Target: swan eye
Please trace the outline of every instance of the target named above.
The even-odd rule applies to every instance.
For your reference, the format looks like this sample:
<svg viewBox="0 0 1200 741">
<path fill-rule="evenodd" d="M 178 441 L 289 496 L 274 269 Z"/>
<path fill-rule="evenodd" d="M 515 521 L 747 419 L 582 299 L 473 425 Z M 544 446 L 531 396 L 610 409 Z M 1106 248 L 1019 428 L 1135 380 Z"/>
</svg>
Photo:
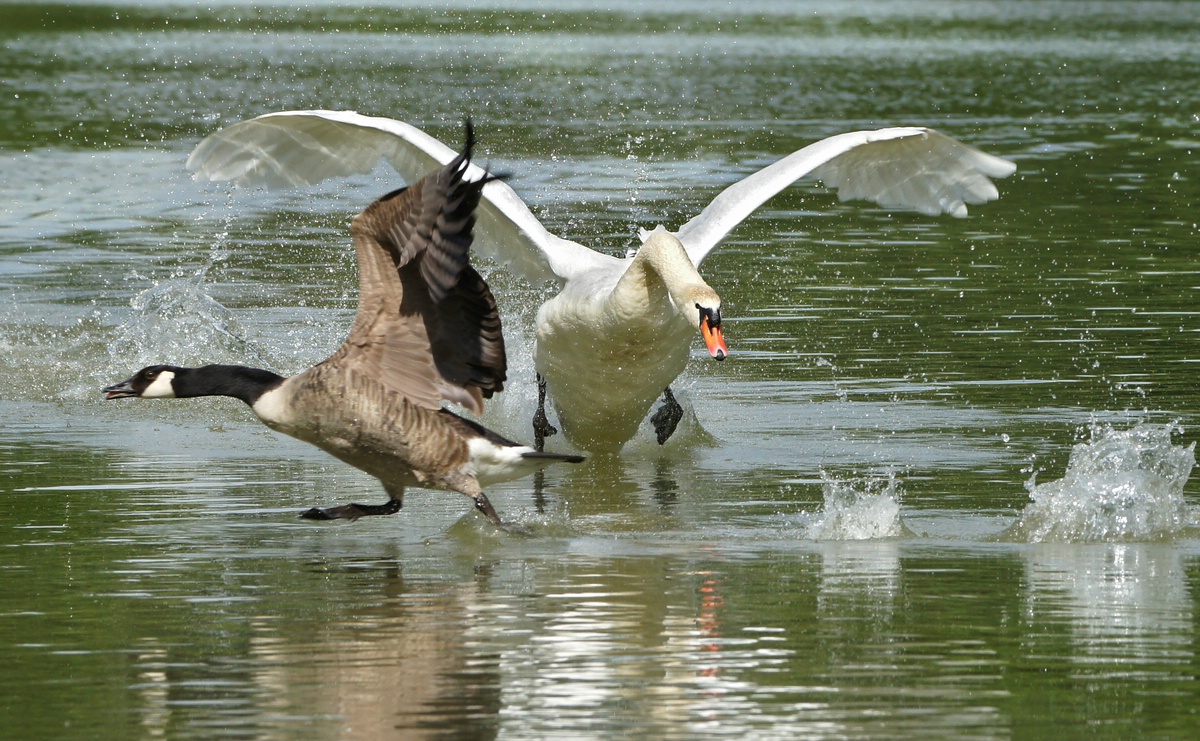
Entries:
<svg viewBox="0 0 1200 741">
<path fill-rule="evenodd" d="M 702 306 L 697 303 L 696 307 L 699 311 L 701 321 L 707 320 L 710 326 L 715 327 L 720 327 L 721 323 L 721 317 L 719 308 L 715 310 Z"/>
</svg>

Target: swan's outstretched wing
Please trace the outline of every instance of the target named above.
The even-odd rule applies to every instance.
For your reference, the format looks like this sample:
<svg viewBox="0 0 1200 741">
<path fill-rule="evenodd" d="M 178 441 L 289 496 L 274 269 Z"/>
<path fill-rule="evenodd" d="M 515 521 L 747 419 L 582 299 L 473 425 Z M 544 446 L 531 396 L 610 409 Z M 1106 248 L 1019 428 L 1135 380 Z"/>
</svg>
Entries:
<svg viewBox="0 0 1200 741">
<path fill-rule="evenodd" d="M 967 215 L 966 204 L 980 204 L 998 198 L 998 191 L 989 178 L 1007 177 L 1017 169 L 1014 163 L 982 152 L 929 128 L 900 127 L 846 133 L 830 137 L 808 146 L 726 188 L 703 211 L 676 232 L 696 266 L 733 229 L 764 202 L 800 178 L 811 175 L 837 191 L 841 200 L 868 199 L 886 207 L 912 208 L 929 215 L 948 213 L 959 218 Z"/>
<path fill-rule="evenodd" d="M 241 185 L 273 188 L 312 184 L 331 178 L 373 172 L 380 159 L 386 159 L 407 183 L 416 183 L 424 174 L 451 161 L 457 152 L 414 126 L 393 119 L 365 116 L 353 112 L 312 110 L 272 113 L 224 127 L 199 143 L 188 158 L 187 166 L 197 179 L 234 182 Z M 607 257 L 582 246 L 549 233 L 510 186 L 500 181 L 490 181 L 484 188 L 475 235 L 475 250 L 502 263 L 533 284 L 552 279 L 560 283 L 575 274 L 586 271 Z M 473 164 L 465 176 L 472 181 L 485 176 L 482 170 Z"/>
</svg>

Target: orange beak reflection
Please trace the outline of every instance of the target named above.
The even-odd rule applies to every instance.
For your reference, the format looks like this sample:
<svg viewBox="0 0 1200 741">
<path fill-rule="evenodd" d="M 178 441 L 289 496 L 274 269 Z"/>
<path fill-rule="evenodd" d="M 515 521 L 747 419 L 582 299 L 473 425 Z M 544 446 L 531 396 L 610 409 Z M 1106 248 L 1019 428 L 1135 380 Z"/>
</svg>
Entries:
<svg viewBox="0 0 1200 741">
<path fill-rule="evenodd" d="M 724 340 L 722 331 L 720 326 L 713 325 L 708 316 L 701 317 L 700 330 L 703 339 L 711 356 L 717 360 L 723 360 L 728 354 L 728 350 Z"/>
</svg>

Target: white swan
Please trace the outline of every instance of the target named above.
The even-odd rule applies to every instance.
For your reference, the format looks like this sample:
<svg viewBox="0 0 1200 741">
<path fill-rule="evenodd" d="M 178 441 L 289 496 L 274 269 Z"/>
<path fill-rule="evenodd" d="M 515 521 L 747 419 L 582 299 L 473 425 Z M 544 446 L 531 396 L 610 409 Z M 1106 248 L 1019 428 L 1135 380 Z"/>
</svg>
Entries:
<svg viewBox="0 0 1200 741">
<path fill-rule="evenodd" d="M 1017 169 L 1013 163 L 978 151 L 930 128 L 902 127 L 845 133 L 816 142 L 731 185 L 677 232 L 640 230 L 644 244 L 634 256 L 624 259 L 605 255 L 550 233 L 508 184 L 493 180 L 484 187 L 474 246 L 534 284 L 554 280 L 561 290 L 537 311 L 535 360 L 540 392 L 534 433 L 540 446 L 543 436 L 555 432 L 544 416 L 544 397 L 549 394 L 567 439 L 587 450 L 615 452 L 632 437 L 660 394 L 667 402 L 653 419 L 661 443 L 673 432 L 681 411 L 667 387 L 685 367 L 694 333 L 700 331 L 712 356 L 719 360 L 728 353 L 721 332 L 720 299 L 696 271 L 707 254 L 761 204 L 801 177 L 811 175 L 837 190 L 841 199 L 869 199 L 884 206 L 911 208 L 930 215 L 966 216 L 966 204 L 981 204 L 999 197 L 991 178 L 1007 177 Z M 268 114 L 225 127 L 201 141 L 186 163 L 196 178 L 272 187 L 312 184 L 331 177 L 370 173 L 383 157 L 410 183 L 454 158 L 455 151 L 417 128 L 396 120 L 341 111 L 294 111 Z"/>
</svg>

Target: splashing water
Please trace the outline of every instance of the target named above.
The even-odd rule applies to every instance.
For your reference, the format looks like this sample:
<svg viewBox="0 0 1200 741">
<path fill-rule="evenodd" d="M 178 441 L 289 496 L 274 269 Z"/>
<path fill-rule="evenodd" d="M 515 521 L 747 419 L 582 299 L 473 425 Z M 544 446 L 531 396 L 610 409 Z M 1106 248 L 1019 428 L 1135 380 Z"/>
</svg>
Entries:
<svg viewBox="0 0 1200 741">
<path fill-rule="evenodd" d="M 904 532 L 899 514 L 900 483 L 893 472 L 886 479 L 874 478 L 839 480 L 822 471 L 824 495 L 824 511 L 810 526 L 809 537 L 820 540 L 862 540 L 900 536 Z"/>
<path fill-rule="evenodd" d="M 1064 478 L 1040 485 L 1035 483 L 1036 474 L 1025 484 L 1033 501 L 1023 511 L 1019 520 L 1004 535 L 1031 542 L 1065 542 L 1143 540 L 1170 537 L 1189 525 L 1189 515 L 1183 491 L 1195 461 L 1195 442 L 1185 447 L 1171 444 L 1171 435 L 1182 431 L 1175 425 L 1142 424 L 1123 432 L 1104 425 L 1093 427 L 1091 441 L 1073 447 Z"/>
<path fill-rule="evenodd" d="M 140 366 L 158 362 L 181 364 L 200 362 L 243 362 L 250 360 L 269 365 L 269 359 L 245 337 L 231 311 L 211 296 L 206 289 L 207 275 L 212 265 L 224 257 L 223 251 L 215 250 L 208 261 L 191 275 L 179 275 L 157 283 L 138 294 L 131 301 L 131 317 L 116 329 L 108 348 L 110 357 L 121 366 Z"/>
</svg>

